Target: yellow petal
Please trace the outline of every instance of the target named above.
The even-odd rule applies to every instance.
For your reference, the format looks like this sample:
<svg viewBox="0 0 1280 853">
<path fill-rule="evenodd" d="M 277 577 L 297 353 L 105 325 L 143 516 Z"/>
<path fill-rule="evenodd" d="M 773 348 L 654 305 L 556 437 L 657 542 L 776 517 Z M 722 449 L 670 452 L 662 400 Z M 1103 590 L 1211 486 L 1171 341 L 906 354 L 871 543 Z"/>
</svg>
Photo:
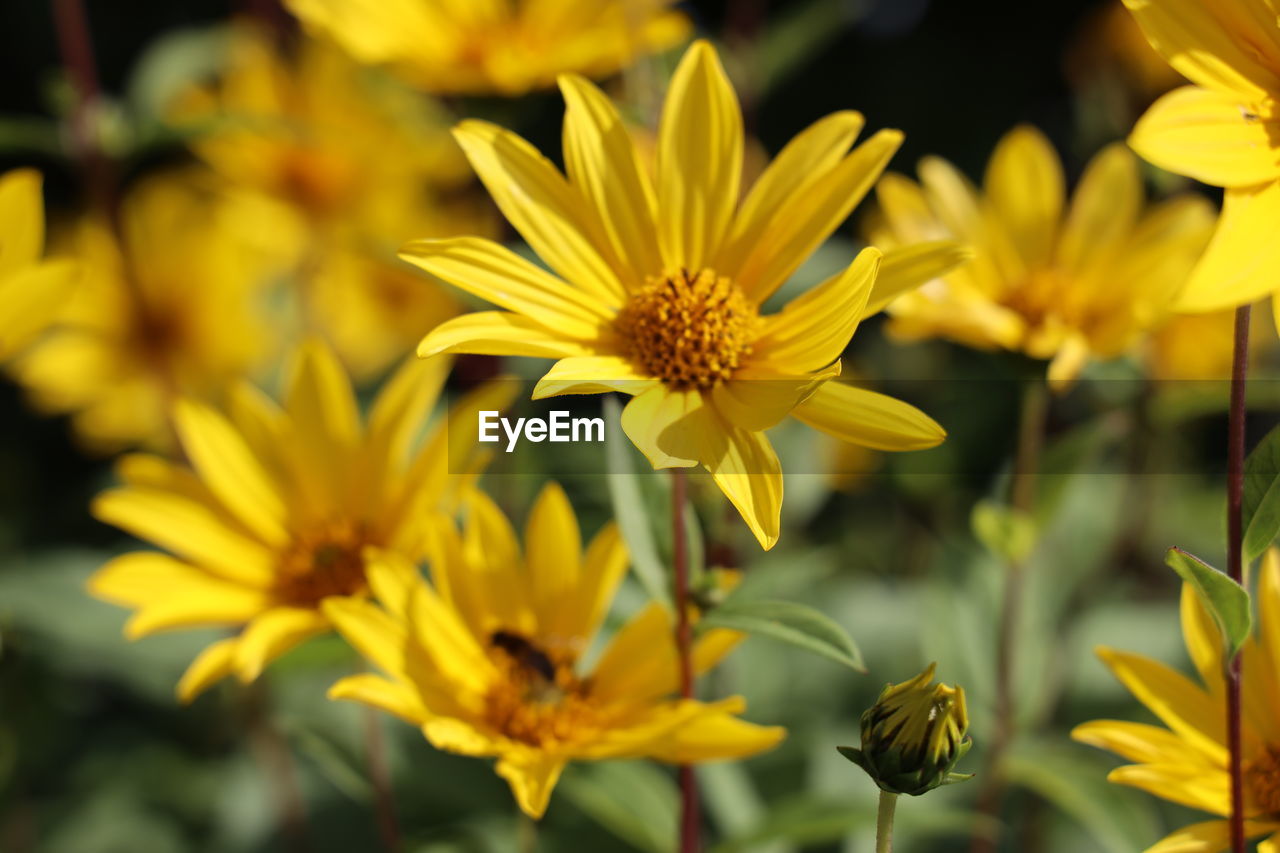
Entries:
<svg viewBox="0 0 1280 853">
<path fill-rule="evenodd" d="M 309 608 L 277 607 L 260 615 L 249 624 L 241 635 L 235 649 L 234 666 L 237 677 L 245 684 L 257 678 L 266 665 L 305 640 L 329 630 L 330 624 L 320 612 Z"/>
<path fill-rule="evenodd" d="M 528 356 L 557 359 L 590 354 L 592 350 L 582 342 L 570 338 L 562 331 L 553 330 L 525 316 L 501 311 L 486 311 L 467 314 L 447 321 L 437 326 L 423 338 L 417 349 L 417 355 L 424 358 L 444 353 L 471 353 L 475 354 Z M 590 334 L 595 335 L 598 330 L 590 326 Z"/>
<path fill-rule="evenodd" d="M 1046 376 L 1049 387 L 1056 394 L 1065 393 L 1075 382 L 1086 365 L 1090 356 L 1090 352 L 1088 342 L 1083 335 L 1068 333 L 1060 344 L 1049 365 Z"/>
<path fill-rule="evenodd" d="M 1029 265 L 1044 264 L 1051 255 L 1062 214 L 1064 193 L 1064 179 L 1060 160 L 1053 146 L 1039 130 L 1027 125 L 1021 125 L 1008 133 L 1000 140 L 989 161 L 984 181 L 987 197 L 1017 246 L 1024 261 Z"/>
<path fill-rule="evenodd" d="M 498 244 L 480 238 L 463 237 L 440 240 L 421 240 L 410 243 L 401 249 L 401 257 L 461 289 L 499 306 L 527 317 L 546 329 L 558 332 L 573 341 L 590 340 L 599 336 L 599 326 L 612 320 L 611 309 L 598 299 L 573 287 Z"/>
<path fill-rule="evenodd" d="M 529 514 L 525 530 L 525 552 L 532 604 L 537 620 L 539 636 L 578 646 L 584 645 L 584 639 L 571 633 L 582 620 L 582 614 L 568 611 L 574 600 L 573 595 L 581 580 L 581 535 L 576 516 L 562 488 L 554 481 L 543 487 Z"/>
<path fill-rule="evenodd" d="M 1113 752 L 1130 761 L 1146 764 L 1174 764 L 1180 762 L 1200 766 L 1204 772 L 1221 772 L 1222 768 L 1210 762 L 1208 758 L 1196 750 L 1190 749 L 1185 741 L 1169 730 L 1148 724 L 1111 720 L 1096 720 L 1076 726 L 1071 733 L 1073 740 Z"/>
<path fill-rule="evenodd" d="M 1080 272 L 1095 264 L 1109 260 L 1105 253 L 1132 231 L 1143 202 L 1142 186 L 1136 157 L 1120 143 L 1114 143 L 1095 156 L 1087 166 L 1075 191 L 1058 246 L 1057 259 L 1068 271 Z"/>
<path fill-rule="evenodd" d="M 576 621 L 565 629 L 566 633 L 591 641 L 606 615 L 619 585 L 626 574 L 630 557 L 615 522 L 608 522 L 591 541 L 583 558 L 583 567 L 577 586 L 572 592 L 572 604 L 565 609 L 576 614 Z"/>
<path fill-rule="evenodd" d="M 18 169 L 0 175 L 0 279 L 13 272 L 37 262 L 42 253 L 44 244 L 44 213 L 42 193 L 42 179 L 40 173 L 32 169 Z"/>
<path fill-rule="evenodd" d="M 731 276 L 739 270 L 749 253 L 773 224 L 788 199 L 817 185 L 839 164 L 865 123 L 861 114 L 851 111 L 841 111 L 822 118 L 793 138 L 762 173 L 746 196 L 733 222 L 729 236 L 714 264 L 715 268 Z"/>
<path fill-rule="evenodd" d="M 630 133 L 610 100 L 594 85 L 578 75 L 564 75 L 558 79 L 566 104 L 564 142 L 566 170 L 571 181 L 590 202 L 620 264 L 619 279 L 630 288 L 642 285 L 646 276 L 660 275 L 663 271 L 655 223 L 656 201 L 647 171 L 638 165 Z"/>
<path fill-rule="evenodd" d="M 753 346 L 751 363 L 765 365 L 776 371 L 803 374 L 825 367 L 839 358 L 856 330 L 875 281 L 883 254 L 877 249 L 869 247 L 862 250 L 848 268 L 788 303 L 780 313 L 765 318 L 761 331 Z"/>
<path fill-rule="evenodd" d="M 435 717 L 422 723 L 423 734 L 432 745 L 440 750 L 473 757 L 485 757 L 497 755 L 509 747 L 505 740 L 480 731 L 474 726 L 463 720 L 447 717 Z"/>
<path fill-rule="evenodd" d="M 653 385 L 656 380 L 639 371 L 629 359 L 615 355 L 585 355 L 561 359 L 539 380 L 532 393 L 532 399 L 536 400 L 564 394 L 592 394 L 616 391 L 629 395 L 640 394 Z"/>
<path fill-rule="evenodd" d="M 783 496 L 782 470 L 776 454 L 764 433 L 748 431 L 722 422 L 723 438 L 714 439 L 724 451 L 712 460 L 702 459 L 717 485 L 738 511 L 762 547 L 767 551 L 774 546 L 780 534 L 780 513 Z"/>
<path fill-rule="evenodd" d="M 1207 772 L 1203 766 L 1180 762 L 1169 765 L 1128 765 L 1116 768 L 1108 774 L 1108 781 L 1138 788 L 1170 801 L 1212 813 L 1226 815 L 1230 808 L 1229 781 L 1227 773 L 1221 767 L 1215 772 Z"/>
<path fill-rule="evenodd" d="M 941 444 L 947 433 L 937 422 L 913 406 L 888 396 L 840 382 L 829 382 L 822 385 L 793 412 L 794 416 L 801 422 L 844 441 L 878 450 L 896 451 L 926 449 Z"/>
<path fill-rule="evenodd" d="M 176 628 L 238 625 L 249 621 L 271 605 L 271 597 L 265 591 L 233 583 L 161 553 L 153 552 L 134 552 L 112 559 L 90 578 L 87 589 L 96 597 L 138 609 L 125 628 L 126 638 L 135 639 L 157 632 Z"/>
<path fill-rule="evenodd" d="M 238 529 L 209 505 L 180 494 L 149 488 L 126 488 L 110 490 L 97 496 L 92 503 L 92 513 L 97 519 L 124 529 L 134 535 L 175 553 L 224 577 L 253 586 L 267 586 L 274 578 L 274 557 L 271 551 Z"/>
<path fill-rule="evenodd" d="M 518 805 L 525 814 L 534 819 L 540 819 L 545 812 L 553 789 L 560 776 L 565 763 L 563 758 L 532 749 L 524 749 L 504 755 L 494 768 L 498 775 L 507 780 Z"/>
<path fill-rule="evenodd" d="M 749 254 L 733 277 L 748 297 L 762 304 L 826 239 L 849 215 L 852 210 L 872 188 L 903 140 L 903 133 L 895 130 L 881 130 L 856 148 L 820 182 L 804 191 L 796 191 L 778 210 L 769 227 L 753 245 Z"/>
<path fill-rule="evenodd" d="M 697 464 L 697 454 L 683 435 L 690 430 L 700 428 L 706 418 L 701 393 L 697 391 L 672 391 L 662 384 L 656 384 L 631 399 L 622 412 L 621 425 L 625 433 L 632 442 L 646 457 L 654 468 L 689 467 Z"/>
<path fill-rule="evenodd" d="M 480 634 L 486 642 L 494 626 L 530 632 L 534 629 L 527 575 L 514 530 L 503 512 L 488 495 L 478 491 L 469 496 L 466 505 L 466 524 L 464 532 L 465 563 L 456 571 L 484 572 L 483 581 L 476 579 L 481 598 L 480 609 L 493 623 L 483 626 Z"/>
<path fill-rule="evenodd" d="M 1272 115 L 1260 115 L 1236 96 L 1188 85 L 1175 90 L 1158 99 L 1136 123 L 1128 143 L 1145 159 L 1164 169 L 1216 186 L 1243 187 L 1280 179 L 1280 122 Z"/>
<path fill-rule="evenodd" d="M 1224 659 L 1221 632 L 1201 601 L 1199 596 L 1190 584 L 1184 584 L 1181 592 L 1180 609 L 1183 637 L 1189 655 L 1210 694 L 1222 697 L 1224 687 L 1222 669 Z"/>
<path fill-rule="evenodd" d="M 1221 705 L 1179 673 L 1158 662 L 1137 655 L 1101 648 L 1097 651 L 1103 661 L 1134 696 L 1191 746 L 1202 752 L 1216 762 L 1225 761 L 1225 712 Z"/>
<path fill-rule="evenodd" d="M 208 406 L 186 399 L 177 401 L 173 414 L 176 429 L 185 452 L 194 469 L 226 508 L 248 528 L 272 546 L 280 547 L 289 539 L 285 528 L 286 512 L 284 500 L 277 485 L 254 456 L 249 447 L 226 418 Z"/>
<path fill-rule="evenodd" d="M 827 367 L 808 375 L 796 376 L 778 373 L 763 368 L 749 367 L 738 370 L 732 379 L 719 384 L 712 390 L 712 400 L 717 410 L 725 420 L 749 431 L 761 431 L 774 427 L 790 414 L 821 385 L 840 374 L 841 363 L 837 361 Z"/>
<path fill-rule="evenodd" d="M 1225 819 L 1194 824 L 1176 830 L 1148 849 L 1144 853 L 1220 853 L 1229 849 L 1230 843 L 1229 824 Z M 1260 822 L 1245 821 L 1246 837 L 1251 837 L 1271 830 L 1272 825 Z"/>
<path fill-rule="evenodd" d="M 187 668 L 176 687 L 177 699 L 183 704 L 188 704 L 212 685 L 232 674 L 234 668 L 233 663 L 238 638 L 228 638 L 216 642 L 205 648 Z"/>
<path fill-rule="evenodd" d="M 456 127 L 453 134 L 498 207 L 539 256 L 557 273 L 606 304 L 619 304 L 624 297 L 624 288 L 601 250 L 600 225 L 589 220 L 586 202 L 547 159 L 520 136 L 488 122 L 467 119 Z"/>
<path fill-rule="evenodd" d="M 1250 303 L 1277 289 L 1277 274 L 1280 270 L 1280 240 L 1273 239 L 1276 222 L 1280 221 L 1280 181 L 1257 188 L 1229 189 L 1225 194 L 1221 218 L 1212 240 L 1179 297 L 1177 310 L 1189 313 L 1201 313 Z"/>
<path fill-rule="evenodd" d="M 347 700 L 360 702 L 391 714 L 411 724 L 420 724 L 428 717 L 428 712 L 412 689 L 402 683 L 391 681 L 373 674 L 364 673 L 344 678 L 332 685 L 327 692 L 327 697 L 332 700 Z"/>
<path fill-rule="evenodd" d="M 1252 101 L 1280 91 L 1280 79 L 1274 69 L 1280 68 L 1280 52 L 1275 48 L 1273 32 L 1276 28 L 1275 11 L 1267 15 L 1263 0 L 1227 0 L 1217 3 L 1206 3 L 1199 0 L 1124 0 L 1153 47 L 1181 74 L 1200 85 L 1225 93 L 1233 93 Z M 1251 26 L 1240 18 L 1248 17 L 1247 8 L 1262 13 Z"/>
<path fill-rule="evenodd" d="M 720 760 L 743 759 L 776 747 L 786 737 L 786 729 L 776 726 L 761 726 L 739 719 L 731 714 L 720 711 L 712 711 L 695 716 L 692 720 L 674 728 L 647 748 L 648 755 L 657 760 L 675 764 L 682 764 Z"/>
<path fill-rule="evenodd" d="M 936 240 L 889 249 L 884 254 L 871 292 L 860 320 L 878 313 L 898 297 L 948 273 L 958 266 L 971 260 L 975 255 L 971 248 L 955 241 L 947 240 Z"/>
<path fill-rule="evenodd" d="M 79 274 L 79 267 L 70 261 L 53 261 L 33 265 L 8 275 L 0 273 L 0 361 L 7 360 L 26 348 L 46 330 L 64 308 Z"/>
<path fill-rule="evenodd" d="M 385 610 L 370 601 L 351 597 L 329 597 L 322 602 L 323 614 L 333 627 L 364 658 L 388 675 L 397 678 L 407 678 L 410 668 L 407 661 L 409 637 L 406 624 L 394 618 Z"/>
<path fill-rule="evenodd" d="M 737 97 L 713 47 L 700 39 L 688 48 L 672 79 L 660 123 L 657 158 L 658 234 L 665 269 L 698 271 L 710 264 L 726 235 L 739 195 L 743 153 L 742 117 Z"/>
</svg>

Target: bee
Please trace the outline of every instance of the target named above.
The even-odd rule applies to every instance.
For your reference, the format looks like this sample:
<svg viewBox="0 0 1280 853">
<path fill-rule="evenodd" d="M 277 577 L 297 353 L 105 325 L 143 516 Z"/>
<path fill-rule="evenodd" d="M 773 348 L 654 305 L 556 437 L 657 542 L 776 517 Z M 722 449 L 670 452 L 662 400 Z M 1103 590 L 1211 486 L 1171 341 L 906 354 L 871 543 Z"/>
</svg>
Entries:
<svg viewBox="0 0 1280 853">
<path fill-rule="evenodd" d="M 535 673 L 548 682 L 554 684 L 556 679 L 555 665 L 549 657 L 524 637 L 514 633 L 500 630 L 493 633 L 490 640 L 491 645 L 504 651 L 514 659 L 524 668 Z"/>
</svg>

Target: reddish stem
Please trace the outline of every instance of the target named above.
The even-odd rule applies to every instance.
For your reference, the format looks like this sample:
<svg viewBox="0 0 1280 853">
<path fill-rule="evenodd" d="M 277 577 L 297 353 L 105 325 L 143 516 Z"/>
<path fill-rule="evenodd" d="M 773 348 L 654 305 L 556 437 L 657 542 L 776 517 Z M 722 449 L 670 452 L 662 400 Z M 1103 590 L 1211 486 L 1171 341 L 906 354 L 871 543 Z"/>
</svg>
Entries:
<svg viewBox="0 0 1280 853">
<path fill-rule="evenodd" d="M 1232 376 L 1230 394 L 1228 449 L 1228 541 L 1227 574 L 1238 583 L 1243 583 L 1243 556 L 1242 503 L 1245 451 L 1246 386 L 1251 308 L 1247 305 L 1236 309 L 1234 336 Z M 1231 793 L 1230 835 L 1232 853 L 1245 853 L 1243 778 L 1241 755 L 1241 688 L 1242 680 L 1241 659 L 1238 654 L 1228 663 L 1226 697 L 1227 739 Z"/>
<path fill-rule="evenodd" d="M 680 694 L 685 699 L 692 699 L 694 694 L 694 671 L 692 657 L 692 632 L 688 611 L 689 569 L 684 515 L 687 487 L 685 470 L 676 467 L 673 471 L 672 507 L 674 604 L 676 612 L 675 638 L 680 670 Z M 679 768 L 682 809 L 680 832 L 680 853 L 697 853 L 700 845 L 700 820 L 697 783 L 692 766 L 684 765 Z"/>
</svg>

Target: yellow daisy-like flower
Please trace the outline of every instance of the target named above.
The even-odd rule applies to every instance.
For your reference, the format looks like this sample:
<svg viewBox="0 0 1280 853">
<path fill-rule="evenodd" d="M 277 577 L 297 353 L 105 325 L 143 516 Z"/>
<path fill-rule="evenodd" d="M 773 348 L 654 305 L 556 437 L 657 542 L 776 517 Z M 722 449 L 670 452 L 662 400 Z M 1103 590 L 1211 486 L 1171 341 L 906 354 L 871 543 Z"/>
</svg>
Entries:
<svg viewBox="0 0 1280 853">
<path fill-rule="evenodd" d="M 94 452 L 111 452 L 130 445 L 167 446 L 172 441 L 167 412 L 176 394 L 217 400 L 230 382 L 260 367 L 276 348 L 260 297 L 263 283 L 280 269 L 278 260 L 255 244 L 254 229 L 269 233 L 270 220 L 263 221 L 254 208 L 225 204 L 185 172 L 150 178 L 125 199 L 120 219 L 123 246 L 101 218 L 88 217 L 74 228 L 65 242 L 65 250 L 77 259 L 81 272 L 77 287 L 61 306 L 50 330 L 9 368 L 37 409 L 50 413 L 70 413 L 79 439 Z"/>
<path fill-rule="evenodd" d="M 329 697 L 359 701 L 383 709 L 419 727 L 436 748 L 465 755 L 498 758 L 496 772 L 507 780 L 522 811 L 541 818 L 563 766 L 570 761 L 647 757 L 679 764 L 749 756 L 775 746 L 786 734 L 781 728 L 756 726 L 735 717 L 745 706 L 740 696 L 710 703 L 676 698 L 679 668 L 670 612 L 654 602 L 634 616 L 610 639 L 589 671 L 581 666 L 627 567 L 627 553 L 613 522 L 600 531 L 583 552 L 577 520 L 561 488 L 551 483 L 540 493 L 526 525 L 523 556 L 513 528 L 491 499 L 473 491 L 461 536 L 451 520 L 437 516 L 429 556 L 434 588 L 398 556 L 386 554 L 372 561 L 368 577 L 380 604 L 353 598 L 328 599 L 323 610 L 341 634 L 384 673 L 353 675 L 332 686 Z M 692 657 L 699 672 L 711 668 L 743 639 L 737 632 L 714 628 L 698 637 Z"/>
<path fill-rule="evenodd" d="M 232 393 L 228 414 L 189 399 L 175 406 L 174 423 L 187 464 L 175 464 L 155 455 L 124 456 L 117 469 L 124 485 L 97 496 L 92 507 L 94 515 L 172 553 L 138 551 L 113 559 L 89 581 L 92 594 L 136 610 L 124 629 L 130 639 L 183 627 L 222 626 L 241 628 L 238 634 L 207 647 L 190 666 L 176 689 L 184 703 L 230 673 L 247 682 L 257 677 L 267 663 L 305 639 L 330 629 L 320 604 L 329 598 L 361 598 L 369 594 L 364 548 L 375 546 L 414 562 L 424 554 L 426 521 L 433 512 L 452 508 L 458 489 L 470 479 L 449 474 L 446 425 L 440 423 L 415 450 L 415 441 L 443 383 L 449 363 L 410 362 L 388 381 L 363 424 L 350 383 L 330 349 L 310 342 L 295 357 L 282 407 L 245 382 Z M 493 408 L 500 388 L 482 388 L 458 410 L 468 414 L 475 405 Z"/>
<path fill-rule="evenodd" d="M 1274 225 L 1280 218 L 1280 66 L 1280 21 L 1270 0 L 1124 0 L 1151 44 L 1177 71 L 1197 85 L 1179 88 L 1159 99 L 1138 122 L 1128 142 L 1144 158 L 1162 168 L 1226 189 L 1221 220 L 1209 247 L 1180 297 L 1179 310 L 1202 312 L 1248 304 L 1277 289 L 1280 278 L 1280 242 L 1274 239 Z M 1272 301 L 1280 324 L 1280 305 Z"/>
<path fill-rule="evenodd" d="M 401 255 L 444 280 L 507 310 L 466 314 L 431 331 L 417 350 L 425 357 L 446 351 L 559 358 L 535 388 L 534 397 L 618 391 L 634 396 L 621 416 L 625 432 L 657 468 L 705 465 L 766 549 L 777 540 L 783 484 L 779 462 L 763 432 L 789 415 L 844 440 L 887 451 L 933 447 L 946 435 L 936 423 L 913 407 L 882 395 L 827 380 L 839 375 L 839 358 L 861 320 L 902 291 L 962 261 L 966 254 L 953 243 L 911 247 L 882 262 L 879 250 L 866 248 L 852 265 L 773 314 L 763 315 L 762 305 L 843 220 L 871 187 L 901 142 L 901 133 L 885 129 L 849 152 L 863 119 L 849 111 L 823 118 L 790 143 L 739 202 L 743 133 L 739 103 L 712 47 L 701 41 L 689 49 L 674 76 L 662 116 L 654 182 L 637 160 L 635 146 L 612 103 L 580 76 L 560 78 L 567 107 L 564 139 L 567 179 L 522 138 L 486 122 L 464 121 L 454 133 L 501 210 L 554 272 L 550 273 L 493 242 L 472 238 L 415 241 Z"/>
<path fill-rule="evenodd" d="M 1101 719 L 1078 726 L 1071 734 L 1075 739 L 1119 754 L 1135 764 L 1118 767 L 1108 777 L 1111 781 L 1139 788 L 1162 798 L 1223 817 L 1180 829 L 1148 849 L 1147 853 L 1218 853 L 1229 848 L 1230 786 L 1226 740 L 1225 687 L 1221 633 L 1190 585 L 1184 585 L 1181 605 L 1182 627 L 1187 649 L 1201 680 L 1199 684 L 1163 664 L 1135 654 L 1101 648 L 1099 654 L 1119 680 L 1166 726 Z M 1280 556 L 1272 549 L 1263 562 L 1257 598 L 1260 628 L 1243 648 L 1243 755 L 1245 826 L 1248 837 L 1269 836 L 1257 849 L 1266 853 L 1280 851 L 1280 717 L 1275 713 L 1280 704 Z"/>
<path fill-rule="evenodd" d="M 1234 344 L 1234 309 L 1228 309 L 1201 314 L 1173 314 L 1153 332 L 1145 348 L 1145 360 L 1149 375 L 1158 380 L 1227 380 L 1231 374 Z M 1257 312 L 1252 315 L 1249 349 L 1252 358 L 1275 348 L 1276 338 L 1269 332 L 1270 320 Z"/>
<path fill-rule="evenodd" d="M 182 92 L 173 105 L 173 120 L 196 131 L 193 150 L 234 187 L 262 194 L 283 204 L 273 233 L 296 253 L 295 287 L 301 323 L 329 340 L 358 381 L 380 373 L 410 350 L 424 332 L 459 312 L 457 300 L 444 287 L 426 287 L 394 254 L 408 237 L 495 233 L 497 220 L 448 130 L 451 119 L 442 107 L 356 64 L 332 45 L 303 39 L 286 58 L 269 36 L 247 25 L 232 28 L 225 67 L 216 83 Z"/>
<path fill-rule="evenodd" d="M 361 61 L 389 65 L 411 83 L 434 93 L 520 95 L 532 89 L 551 87 L 559 73 L 576 72 L 596 78 L 627 67 L 636 57 L 676 45 L 685 39 L 690 29 L 685 16 L 673 10 L 674 0 L 404 0 L 288 0 L 284 3 L 309 29 L 334 39 Z"/>
<path fill-rule="evenodd" d="M 60 309 L 75 279 L 77 267 L 67 260 L 42 260 L 45 238 L 45 223 L 40 174 L 34 170 L 20 169 L 0 175 L 0 361 L 10 358 L 24 349 L 44 331 Z"/>
<path fill-rule="evenodd" d="M 1061 388 L 1075 379 L 1089 358 L 1107 359 L 1119 356 L 1139 343 L 1143 334 L 1164 319 L 1211 234 L 1214 216 L 1208 201 L 1190 194 L 1147 207 L 1136 158 L 1120 144 L 1107 147 L 1090 161 L 1068 205 L 1061 162 L 1048 140 L 1033 127 L 1019 126 L 1002 138 L 988 163 L 982 194 L 948 162 L 932 156 L 919 165 L 920 184 L 896 173 L 887 175 L 876 188 L 880 209 L 867 231 L 873 244 L 886 247 L 927 239 L 957 237 L 975 248 L 975 260 L 890 304 L 891 331 L 904 338 L 944 337 L 974 347 L 1016 350 L 1038 359 L 1049 359 L 1048 380 Z"/>
</svg>

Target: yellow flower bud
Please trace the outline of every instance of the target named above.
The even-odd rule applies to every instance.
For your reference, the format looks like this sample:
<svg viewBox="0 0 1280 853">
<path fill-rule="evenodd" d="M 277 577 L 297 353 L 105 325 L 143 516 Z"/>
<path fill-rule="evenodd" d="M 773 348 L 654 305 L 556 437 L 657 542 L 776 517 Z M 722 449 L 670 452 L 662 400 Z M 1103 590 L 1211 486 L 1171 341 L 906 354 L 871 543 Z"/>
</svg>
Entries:
<svg viewBox="0 0 1280 853">
<path fill-rule="evenodd" d="M 838 747 L 840 753 L 864 769 L 881 789 L 896 794 L 920 795 L 938 786 L 971 778 L 971 774 L 952 773 L 952 769 L 973 743 L 967 736 L 968 718 L 963 688 L 932 683 L 937 664 L 931 664 L 926 670 L 911 680 L 895 685 L 887 685 L 876 702 L 861 718 L 861 749 Z"/>
</svg>

